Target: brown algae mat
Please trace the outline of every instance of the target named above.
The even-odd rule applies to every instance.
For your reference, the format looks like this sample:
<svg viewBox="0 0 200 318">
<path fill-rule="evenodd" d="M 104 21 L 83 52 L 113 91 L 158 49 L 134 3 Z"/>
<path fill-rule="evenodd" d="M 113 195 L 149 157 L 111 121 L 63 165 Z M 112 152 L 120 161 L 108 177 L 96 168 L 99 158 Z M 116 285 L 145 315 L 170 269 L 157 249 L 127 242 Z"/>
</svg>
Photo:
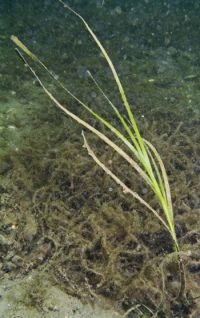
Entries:
<svg viewBox="0 0 200 318">
<path fill-rule="evenodd" d="M 150 125 L 147 119 L 143 119 L 141 128 L 144 136 L 148 137 L 161 153 L 164 160 L 169 177 L 175 214 L 176 229 L 185 269 L 187 302 L 181 303 L 175 300 L 180 287 L 178 267 L 169 235 L 152 215 L 131 198 L 125 195 L 93 161 L 82 147 L 82 140 L 80 136 L 80 128 L 69 119 L 54 119 L 65 128 L 48 140 L 48 128 L 45 136 L 45 125 L 26 140 L 23 147 L 15 149 L 6 154 L 1 154 L 1 233 L 0 237 L 1 251 L 1 277 L 19 278 L 30 274 L 33 270 L 37 270 L 68 294 L 76 297 L 87 303 L 94 303 L 100 300 L 107 305 L 122 313 L 133 308 L 127 316 L 132 317 L 139 316 L 151 317 L 153 313 L 160 317 L 198 317 L 199 307 L 199 284 L 200 256 L 199 251 L 200 223 L 199 214 L 200 210 L 199 183 L 200 164 L 199 123 L 196 119 L 191 117 L 186 124 L 174 120 L 177 110 L 165 123 L 166 127 L 160 124 L 159 115 L 163 109 L 156 109 L 155 120 Z M 126 163 L 94 137 L 88 133 L 89 139 L 102 161 L 106 163 L 132 188 L 139 193 L 156 208 L 154 198 L 142 180 L 130 170 Z M 27 305 L 34 303 L 34 297 L 30 296 Z M 52 140 L 63 134 L 63 140 L 58 141 Z M 49 117 L 59 111 L 50 109 Z M 43 303 L 42 292 L 39 296 L 41 307 Z M 166 133 L 160 134 L 163 129 Z"/>
</svg>

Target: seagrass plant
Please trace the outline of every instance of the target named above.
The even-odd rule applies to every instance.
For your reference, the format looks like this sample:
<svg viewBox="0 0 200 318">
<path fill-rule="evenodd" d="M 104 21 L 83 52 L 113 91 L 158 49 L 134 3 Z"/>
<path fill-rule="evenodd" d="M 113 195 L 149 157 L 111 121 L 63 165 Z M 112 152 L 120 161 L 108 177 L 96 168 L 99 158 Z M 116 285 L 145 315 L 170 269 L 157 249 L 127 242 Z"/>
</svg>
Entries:
<svg viewBox="0 0 200 318">
<path fill-rule="evenodd" d="M 106 95 L 89 71 L 88 74 L 91 78 L 117 116 L 125 133 L 123 133 L 112 125 L 113 124 L 101 116 L 90 107 L 80 100 L 57 79 L 53 75 L 42 61 L 25 46 L 16 36 L 12 35 L 11 39 L 17 46 L 16 50 L 19 55 L 25 64 L 33 74 L 45 92 L 59 109 L 96 135 L 113 149 L 131 165 L 143 179 L 153 192 L 160 206 L 161 211 L 157 211 L 137 193 L 132 190 L 105 165 L 97 157 L 90 147 L 85 137 L 84 132 L 82 132 L 85 146 L 89 154 L 94 160 L 116 183 L 120 185 L 125 193 L 129 193 L 152 212 L 170 234 L 174 245 L 174 251 L 177 255 L 177 259 L 179 263 L 180 271 L 180 278 L 181 286 L 178 297 L 179 299 L 184 296 L 185 284 L 183 265 L 179 252 L 180 252 L 175 230 L 174 217 L 169 184 L 167 174 L 162 160 L 158 152 L 152 144 L 141 136 L 132 111 L 124 90 L 116 70 L 108 54 L 101 43 L 83 17 L 76 12 L 61 0 L 57 0 L 80 19 L 83 23 L 85 27 L 90 34 L 105 58 L 113 75 L 125 109 L 125 114 L 128 119 L 125 119 L 124 114 L 120 113 L 116 107 Z M 25 58 L 22 51 L 29 57 L 45 69 L 63 89 L 97 119 L 113 132 L 116 137 L 119 138 L 128 149 L 132 156 L 127 153 L 113 141 L 104 134 L 76 115 L 60 104 L 58 100 L 53 96 L 38 76 L 35 71 Z"/>
</svg>

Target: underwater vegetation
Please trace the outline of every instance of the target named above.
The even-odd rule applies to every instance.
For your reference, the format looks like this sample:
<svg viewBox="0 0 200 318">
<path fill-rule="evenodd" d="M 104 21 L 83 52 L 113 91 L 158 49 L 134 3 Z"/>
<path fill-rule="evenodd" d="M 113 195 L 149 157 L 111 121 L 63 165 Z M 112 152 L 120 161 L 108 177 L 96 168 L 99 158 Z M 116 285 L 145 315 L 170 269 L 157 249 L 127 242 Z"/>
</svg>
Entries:
<svg viewBox="0 0 200 318">
<path fill-rule="evenodd" d="M 91 73 L 88 73 L 88 77 L 101 93 L 116 115 L 121 126 L 121 130 L 108 119 L 102 116 L 76 97 L 64 86 L 64 90 L 88 111 L 96 120 L 93 126 L 62 105 L 40 78 L 35 70 L 36 64 L 43 68 L 52 76 L 47 66 L 17 38 L 13 36 L 12 39 L 19 49 L 18 53 L 52 101 L 64 112 L 93 133 L 89 136 L 83 133 L 84 145 L 92 159 L 107 173 L 107 177 L 95 167 L 91 170 L 95 179 L 92 184 L 92 176 L 87 176 L 88 162 L 92 166 L 91 162 L 82 151 L 73 148 L 73 143 L 68 140 L 60 149 L 52 150 L 42 162 L 38 159 L 41 179 L 32 199 L 32 217 L 26 216 L 20 226 L 22 230 L 21 243 L 26 248 L 27 241 L 33 246 L 29 248 L 29 264 L 26 268 L 26 272 L 38 266 L 54 272 L 55 279 L 63 284 L 67 292 L 94 302 L 96 295 L 107 297 L 121 309 L 125 311 L 125 315 L 129 317 L 135 313 L 148 316 L 168 317 L 178 315 L 187 317 L 195 299 L 190 293 L 188 273 L 184 273 L 183 263 L 187 265 L 186 259 L 190 253 L 182 250 L 182 242 L 192 239 L 197 243 L 199 234 L 190 232 L 189 237 L 184 237 L 184 225 L 180 228 L 175 223 L 168 178 L 173 179 L 173 170 L 169 161 L 165 167 L 157 150 L 153 145 L 155 140 L 154 136 L 151 143 L 144 138 L 138 127 L 115 68 L 109 56 L 96 36 L 83 18 L 74 12 L 82 21 L 99 47 L 114 76 L 126 113 L 119 111 L 107 96 Z M 95 146 L 94 152 L 89 144 L 98 143 L 93 135 L 97 135 L 109 146 L 108 148 Z M 96 182 L 99 187 L 95 200 L 91 197 L 90 191 Z M 123 189 L 123 193 L 113 185 L 108 187 L 111 178 Z M 176 166 L 183 167 L 185 163 L 179 157 L 174 160 Z M 32 66 L 21 52 L 25 53 L 36 63 Z M 109 195 L 115 200 L 115 204 L 107 204 L 107 199 Z M 142 131 L 149 130 L 149 139 L 151 142 L 151 130 L 147 124 L 146 128 L 142 126 Z M 178 142 L 189 145 L 190 141 L 183 138 Z M 104 197 L 103 190 L 110 188 L 110 194 Z M 167 140 L 162 143 L 166 147 L 170 147 Z M 23 181 L 16 175 L 19 186 Z M 195 271 L 195 264 L 189 267 L 191 271 Z M 52 75 L 58 86 L 62 84 Z M 198 256 L 193 253 L 193 260 L 197 260 Z M 30 157 L 39 155 L 30 152 Z M 40 235 L 39 244 L 34 244 Z M 71 167 L 67 159 L 72 159 Z M 84 192 L 87 183 L 91 184 Z M 122 196 L 124 203 L 119 203 Z M 149 187 L 155 195 L 150 194 Z M 105 153 L 101 153 L 101 149 L 105 149 Z M 132 167 L 138 174 L 132 172 Z M 112 153 L 111 147 L 117 154 Z M 175 133 L 179 133 L 180 126 Z M 78 213 L 82 207 L 82 214 Z M 130 179 L 129 174 L 135 177 Z M 112 159 L 108 159 L 110 153 Z M 126 167 L 129 162 L 130 168 Z M 108 129 L 104 130 L 103 125 Z"/>
</svg>

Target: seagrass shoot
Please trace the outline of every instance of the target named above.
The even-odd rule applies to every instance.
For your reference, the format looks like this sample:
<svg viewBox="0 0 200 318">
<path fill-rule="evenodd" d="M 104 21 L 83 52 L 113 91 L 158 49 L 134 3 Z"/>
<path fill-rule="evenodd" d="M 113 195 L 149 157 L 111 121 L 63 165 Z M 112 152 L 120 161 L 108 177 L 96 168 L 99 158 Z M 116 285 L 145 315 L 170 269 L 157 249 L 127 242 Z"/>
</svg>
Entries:
<svg viewBox="0 0 200 318">
<path fill-rule="evenodd" d="M 84 26 L 89 33 L 107 62 L 114 79 L 119 92 L 120 97 L 125 110 L 123 115 L 105 93 L 91 73 L 87 72 L 89 76 L 103 96 L 108 104 L 113 110 L 116 116 L 120 121 L 122 129 L 116 128 L 110 121 L 103 117 L 90 106 L 85 103 L 76 96 L 56 78 L 46 65 L 19 40 L 16 36 L 12 35 L 11 39 L 16 46 L 16 51 L 25 64 L 37 80 L 44 91 L 57 107 L 77 122 L 97 136 L 119 154 L 140 176 L 151 190 L 155 197 L 160 207 L 158 211 L 146 201 L 137 193 L 126 185 L 121 178 L 112 172 L 110 168 L 100 161 L 88 143 L 83 131 L 82 133 L 85 147 L 92 158 L 122 189 L 126 193 L 131 195 L 149 210 L 157 219 L 169 233 L 172 239 L 174 247 L 174 252 L 177 256 L 177 260 L 180 270 L 180 290 L 177 298 L 183 298 L 185 290 L 185 280 L 183 264 L 180 255 L 180 250 L 176 234 L 173 209 L 171 197 L 171 193 L 168 178 L 165 167 L 160 155 L 151 142 L 142 137 L 130 105 L 127 98 L 123 87 L 115 67 L 110 57 L 104 47 L 83 17 L 62 1 L 58 0 L 64 7 L 72 12 L 75 16 L 81 20 Z M 110 130 L 114 134 L 114 138 L 112 139 L 72 112 L 68 108 L 63 106 L 47 87 L 38 75 L 30 62 L 25 57 L 25 55 L 36 63 L 50 75 L 57 83 L 60 87 L 93 116 Z M 128 150 L 128 153 L 114 141 L 117 136 Z"/>
</svg>

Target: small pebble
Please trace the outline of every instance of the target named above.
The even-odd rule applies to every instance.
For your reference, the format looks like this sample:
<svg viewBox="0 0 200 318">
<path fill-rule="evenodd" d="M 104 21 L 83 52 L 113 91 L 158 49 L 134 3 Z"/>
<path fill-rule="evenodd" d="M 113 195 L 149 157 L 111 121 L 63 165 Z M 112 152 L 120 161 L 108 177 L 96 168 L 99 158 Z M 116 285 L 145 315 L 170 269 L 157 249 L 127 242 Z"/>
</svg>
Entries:
<svg viewBox="0 0 200 318">
<path fill-rule="evenodd" d="M 115 7 L 114 12 L 119 15 L 123 14 L 122 13 L 122 10 L 120 6 L 116 6 L 118 7 Z"/>
</svg>

